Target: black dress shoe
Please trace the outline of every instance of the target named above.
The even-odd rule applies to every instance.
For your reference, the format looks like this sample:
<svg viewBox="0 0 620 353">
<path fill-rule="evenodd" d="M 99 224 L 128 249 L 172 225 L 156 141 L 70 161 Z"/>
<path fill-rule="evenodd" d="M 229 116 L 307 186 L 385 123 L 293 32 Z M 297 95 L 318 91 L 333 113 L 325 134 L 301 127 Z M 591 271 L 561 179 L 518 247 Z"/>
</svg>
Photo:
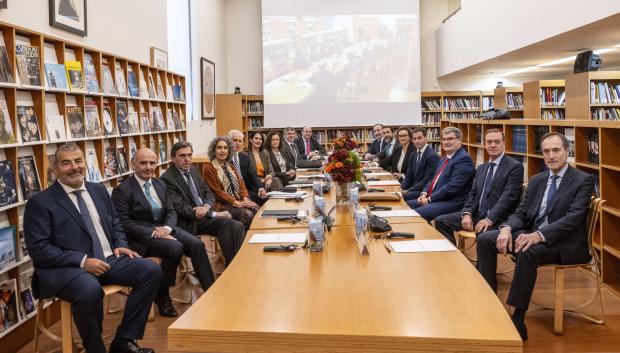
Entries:
<svg viewBox="0 0 620 353">
<path fill-rule="evenodd" d="M 517 330 L 523 342 L 528 340 L 528 335 L 527 328 L 523 320 L 519 320 L 517 319 L 513 316 L 511 318 L 515 327 Z"/>
<path fill-rule="evenodd" d="M 114 339 L 110 346 L 109 353 L 154 353 L 155 351 L 151 348 L 140 348 L 136 342 L 132 340 L 120 339 Z"/>
<path fill-rule="evenodd" d="M 165 297 L 156 299 L 155 303 L 157 306 L 159 313 L 161 316 L 170 317 L 174 317 L 178 316 L 178 312 L 177 311 L 172 304 L 171 298 L 168 296 Z"/>
</svg>

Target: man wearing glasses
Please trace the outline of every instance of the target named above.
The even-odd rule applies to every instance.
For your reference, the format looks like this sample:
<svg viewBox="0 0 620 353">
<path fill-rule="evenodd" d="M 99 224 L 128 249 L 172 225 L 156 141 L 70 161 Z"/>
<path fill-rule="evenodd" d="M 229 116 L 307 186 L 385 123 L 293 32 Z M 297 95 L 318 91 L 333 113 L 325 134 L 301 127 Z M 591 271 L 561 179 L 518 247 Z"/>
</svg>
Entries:
<svg viewBox="0 0 620 353">
<path fill-rule="evenodd" d="M 461 210 L 471 186 L 475 171 L 473 161 L 467 152 L 462 148 L 462 134 L 461 130 L 455 127 L 447 127 L 442 130 L 442 147 L 446 155 L 438 164 L 433 178 L 425 187 L 417 200 L 411 200 L 407 202 L 409 206 L 422 216 L 425 220 L 430 221 L 441 215 L 455 212 Z"/>
</svg>

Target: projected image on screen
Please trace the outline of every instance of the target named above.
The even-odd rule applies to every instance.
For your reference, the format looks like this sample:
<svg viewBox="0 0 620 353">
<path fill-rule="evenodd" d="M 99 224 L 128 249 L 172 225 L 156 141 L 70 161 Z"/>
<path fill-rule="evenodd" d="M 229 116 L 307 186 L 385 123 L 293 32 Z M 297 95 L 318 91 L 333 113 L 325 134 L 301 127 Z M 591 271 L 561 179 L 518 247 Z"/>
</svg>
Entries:
<svg viewBox="0 0 620 353">
<path fill-rule="evenodd" d="M 263 83 L 265 106 L 265 127 L 272 127 L 288 125 L 299 126 L 328 126 L 371 125 L 379 121 L 392 124 L 413 124 L 419 121 L 420 105 L 419 19 L 416 14 L 396 15 L 388 14 L 360 15 L 321 14 L 312 15 L 263 15 Z"/>
</svg>

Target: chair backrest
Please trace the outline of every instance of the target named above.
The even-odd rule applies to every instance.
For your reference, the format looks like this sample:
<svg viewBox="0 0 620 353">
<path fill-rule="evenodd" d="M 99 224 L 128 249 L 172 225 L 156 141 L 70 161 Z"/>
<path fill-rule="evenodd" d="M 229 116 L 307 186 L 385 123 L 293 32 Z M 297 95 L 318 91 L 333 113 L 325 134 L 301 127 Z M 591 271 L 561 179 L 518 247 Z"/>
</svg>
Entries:
<svg viewBox="0 0 620 353">
<path fill-rule="evenodd" d="M 593 259 L 595 264 L 599 262 L 599 256 L 597 252 L 594 247 L 594 235 L 597 229 L 597 225 L 602 205 L 606 201 L 599 197 L 592 197 L 589 209 L 587 215 L 587 226 L 588 246 L 590 254 Z"/>
</svg>

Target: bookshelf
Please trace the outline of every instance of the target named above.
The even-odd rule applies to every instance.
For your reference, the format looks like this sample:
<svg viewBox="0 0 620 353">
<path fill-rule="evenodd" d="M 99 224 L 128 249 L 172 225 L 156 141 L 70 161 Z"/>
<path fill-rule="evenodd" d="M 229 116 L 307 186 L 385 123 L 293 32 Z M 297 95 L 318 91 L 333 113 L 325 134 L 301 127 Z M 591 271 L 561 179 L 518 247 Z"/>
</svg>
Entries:
<svg viewBox="0 0 620 353">
<path fill-rule="evenodd" d="M 506 109 L 510 111 L 511 118 L 516 119 L 523 118 L 523 89 L 519 87 L 499 87 L 494 90 L 494 98 L 495 108 L 500 109 Z"/>
<path fill-rule="evenodd" d="M 0 102 L 2 107 L 3 127 L 11 129 L 17 140 L 0 145 L 0 161 L 9 161 L 12 169 L 4 177 L 13 176 L 18 200 L 0 208 L 0 227 L 11 225 L 20 230 L 27 193 L 22 190 L 30 183 L 20 165 L 20 160 L 28 159 L 36 169 L 34 175 L 39 190 L 47 188 L 52 182 L 49 172 L 53 162 L 51 158 L 57 147 L 69 142 L 76 143 L 83 151 L 89 164 L 88 171 L 101 176 L 99 180 L 112 189 L 131 174 L 130 159 L 133 152 L 142 146 L 151 146 L 160 158 L 157 175 L 161 174 L 169 165 L 169 152 L 173 143 L 186 138 L 185 78 L 178 74 L 158 69 L 142 63 L 23 28 L 0 22 L 0 46 L 6 47 L 9 70 L 14 82 L 0 82 Z M 0 344 L 5 352 L 14 352 L 32 339 L 34 325 L 33 314 L 26 316 L 15 325 L 0 333 Z M 55 86 L 57 76 L 49 75 L 46 64 L 67 64 L 78 61 L 83 69 L 77 77 L 82 80 L 82 88 L 70 81 L 66 88 Z M 32 267 L 31 261 L 25 255 L 17 264 L 0 269 L 0 281 L 19 278 L 21 273 Z M 16 53 L 16 45 L 25 45 L 38 52 L 38 62 L 29 62 L 29 71 L 20 70 L 19 57 Z M 58 305 L 53 305 L 41 314 L 45 321 L 52 322 L 59 318 Z M 26 134 L 20 126 L 31 126 L 38 125 L 38 132 Z M 113 83 L 114 91 L 104 91 L 104 84 Z M 17 231 L 16 244 L 19 249 L 22 235 Z M 97 90 L 91 90 L 95 77 Z M 17 294 L 22 289 L 18 279 Z"/>
<path fill-rule="evenodd" d="M 264 114 L 263 95 L 220 94 L 216 94 L 216 131 L 218 136 L 225 136 L 230 130 L 235 129 L 244 132 L 245 136 L 245 142 L 247 145 L 248 137 L 248 132 L 262 129 L 264 125 Z"/>
<path fill-rule="evenodd" d="M 566 99 L 565 88 L 565 80 L 537 80 L 539 81 L 528 82 L 523 84 L 524 116 L 525 119 L 559 120 L 565 120 L 565 103 Z"/>
<path fill-rule="evenodd" d="M 474 119 L 480 116 L 482 107 L 481 100 L 482 100 L 481 91 L 456 91 L 452 92 L 446 92 L 442 95 L 443 103 L 443 120 L 453 120 Z"/>
<path fill-rule="evenodd" d="M 421 96 L 422 102 L 422 126 L 427 129 L 427 138 L 429 143 L 433 146 L 437 147 L 440 140 L 441 122 L 443 114 L 443 107 L 442 100 L 443 102 L 442 92 L 422 92 Z"/>
<path fill-rule="evenodd" d="M 567 76 L 566 81 L 566 90 L 567 94 L 572 98 L 566 102 L 566 113 L 567 119 L 613 120 L 614 121 L 620 120 L 620 71 L 598 71 L 596 72 L 586 72 Z"/>
</svg>

